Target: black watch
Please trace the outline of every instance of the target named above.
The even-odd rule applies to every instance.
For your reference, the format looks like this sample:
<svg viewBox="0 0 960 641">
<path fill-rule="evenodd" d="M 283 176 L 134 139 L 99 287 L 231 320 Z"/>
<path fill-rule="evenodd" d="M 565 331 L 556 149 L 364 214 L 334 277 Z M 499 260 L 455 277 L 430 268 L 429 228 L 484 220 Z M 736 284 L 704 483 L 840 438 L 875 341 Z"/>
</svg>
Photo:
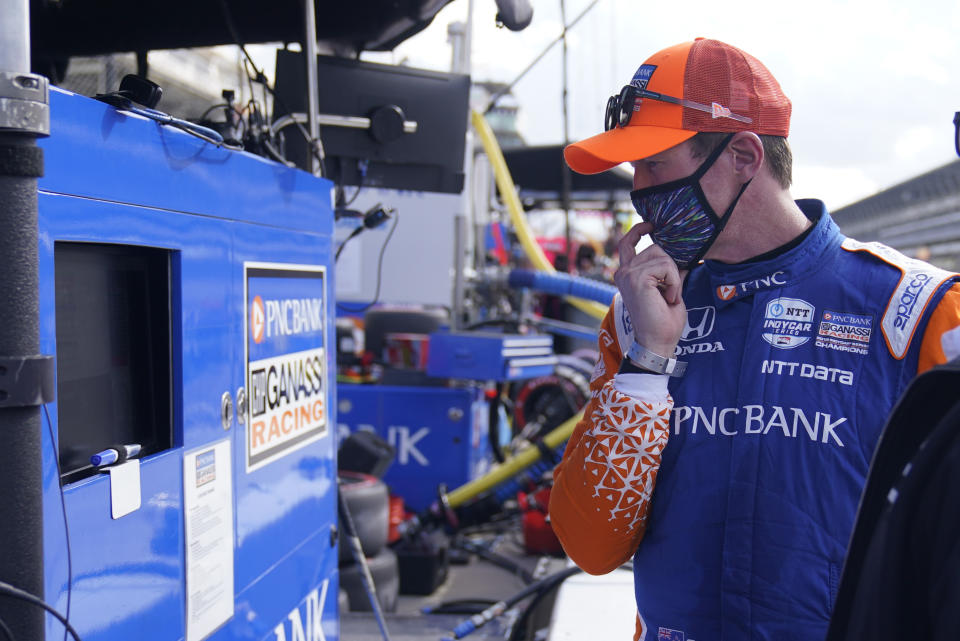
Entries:
<svg viewBox="0 0 960 641">
<path fill-rule="evenodd" d="M 657 372 L 641 367 L 636 364 L 624 355 L 617 373 L 620 374 L 631 374 L 635 373 L 642 374 L 657 374 Z"/>
</svg>

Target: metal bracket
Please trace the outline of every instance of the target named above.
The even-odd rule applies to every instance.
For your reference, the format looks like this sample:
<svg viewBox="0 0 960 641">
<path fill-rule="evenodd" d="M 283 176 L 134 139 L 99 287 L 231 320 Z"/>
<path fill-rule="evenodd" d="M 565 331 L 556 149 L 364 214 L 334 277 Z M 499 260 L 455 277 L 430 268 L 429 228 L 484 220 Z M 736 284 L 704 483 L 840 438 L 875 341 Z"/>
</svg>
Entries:
<svg viewBox="0 0 960 641">
<path fill-rule="evenodd" d="M 0 357 L 0 408 L 13 407 L 30 407 L 39 406 L 55 400 L 54 367 L 54 360 L 52 356 L 35 355 L 23 357 Z"/>
<path fill-rule="evenodd" d="M 50 133 L 48 78 L 37 74 L 0 71 L 0 131 L 9 131 L 46 136 Z"/>
<path fill-rule="evenodd" d="M 371 119 L 366 117 L 348 116 L 329 114 L 316 114 L 317 125 L 347 128 L 366 129 L 371 128 Z M 279 117 L 271 126 L 271 130 L 275 133 L 294 123 L 304 124 L 308 122 L 308 115 L 300 112 Z M 416 133 L 418 129 L 417 121 L 402 120 L 403 133 Z"/>
</svg>

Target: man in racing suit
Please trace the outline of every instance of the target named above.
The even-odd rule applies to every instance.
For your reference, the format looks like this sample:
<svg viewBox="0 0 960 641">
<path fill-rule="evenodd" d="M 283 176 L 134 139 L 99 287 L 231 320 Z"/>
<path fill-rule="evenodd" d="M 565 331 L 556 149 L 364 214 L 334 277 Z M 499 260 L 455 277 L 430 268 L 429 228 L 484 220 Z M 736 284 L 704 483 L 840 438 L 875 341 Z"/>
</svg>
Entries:
<svg viewBox="0 0 960 641">
<path fill-rule="evenodd" d="M 635 639 L 665 641 L 818 640 L 825 635 L 854 517 L 874 446 L 893 403 L 915 374 L 945 360 L 940 336 L 960 325 L 960 287 L 955 276 L 875 243 L 864 244 L 842 236 L 820 201 L 793 201 L 790 195 L 789 101 L 765 66 L 748 54 L 718 41 L 700 39 L 655 53 L 608 105 L 605 133 L 567 147 L 567 164 L 580 173 L 597 173 L 629 160 L 635 168 L 633 203 L 643 220 L 621 240 L 617 296 L 600 328 L 600 356 L 591 386 L 593 394 L 556 470 L 550 508 L 553 526 L 570 557 L 584 570 L 600 575 L 633 558 L 638 617 Z M 637 254 L 635 244 L 648 233 L 655 243 Z"/>
</svg>

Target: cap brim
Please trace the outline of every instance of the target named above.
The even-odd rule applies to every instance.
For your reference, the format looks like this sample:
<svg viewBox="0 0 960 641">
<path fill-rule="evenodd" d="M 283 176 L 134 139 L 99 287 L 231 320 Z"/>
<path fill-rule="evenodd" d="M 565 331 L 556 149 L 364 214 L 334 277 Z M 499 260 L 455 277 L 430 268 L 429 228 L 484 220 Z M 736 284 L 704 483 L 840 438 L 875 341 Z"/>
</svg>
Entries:
<svg viewBox="0 0 960 641">
<path fill-rule="evenodd" d="M 694 136 L 696 132 L 672 128 L 641 125 L 616 128 L 567 146 L 564 150 L 564 158 L 573 171 L 583 174 L 596 174 L 612 168 L 621 163 L 645 158 L 666 150 Z"/>
</svg>

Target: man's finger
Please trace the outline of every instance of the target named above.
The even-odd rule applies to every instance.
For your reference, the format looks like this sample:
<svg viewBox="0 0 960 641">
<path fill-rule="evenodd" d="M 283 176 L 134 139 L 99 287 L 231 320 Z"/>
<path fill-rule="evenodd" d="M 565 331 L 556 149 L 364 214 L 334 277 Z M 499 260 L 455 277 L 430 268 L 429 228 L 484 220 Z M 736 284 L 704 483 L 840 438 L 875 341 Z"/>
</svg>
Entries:
<svg viewBox="0 0 960 641">
<path fill-rule="evenodd" d="M 663 295 L 665 300 L 670 304 L 675 304 L 678 300 L 681 294 L 683 277 L 677 268 L 676 263 L 664 254 L 662 259 L 657 259 L 649 263 L 648 267 L 650 275 L 656 282 L 656 287 L 660 290 Z"/>
<path fill-rule="evenodd" d="M 648 234 L 653 230 L 653 225 L 645 222 L 641 222 L 631 228 L 620 240 L 618 246 L 620 262 L 622 265 L 631 258 L 637 255 L 636 248 L 637 244 L 643 236 Z"/>
</svg>

